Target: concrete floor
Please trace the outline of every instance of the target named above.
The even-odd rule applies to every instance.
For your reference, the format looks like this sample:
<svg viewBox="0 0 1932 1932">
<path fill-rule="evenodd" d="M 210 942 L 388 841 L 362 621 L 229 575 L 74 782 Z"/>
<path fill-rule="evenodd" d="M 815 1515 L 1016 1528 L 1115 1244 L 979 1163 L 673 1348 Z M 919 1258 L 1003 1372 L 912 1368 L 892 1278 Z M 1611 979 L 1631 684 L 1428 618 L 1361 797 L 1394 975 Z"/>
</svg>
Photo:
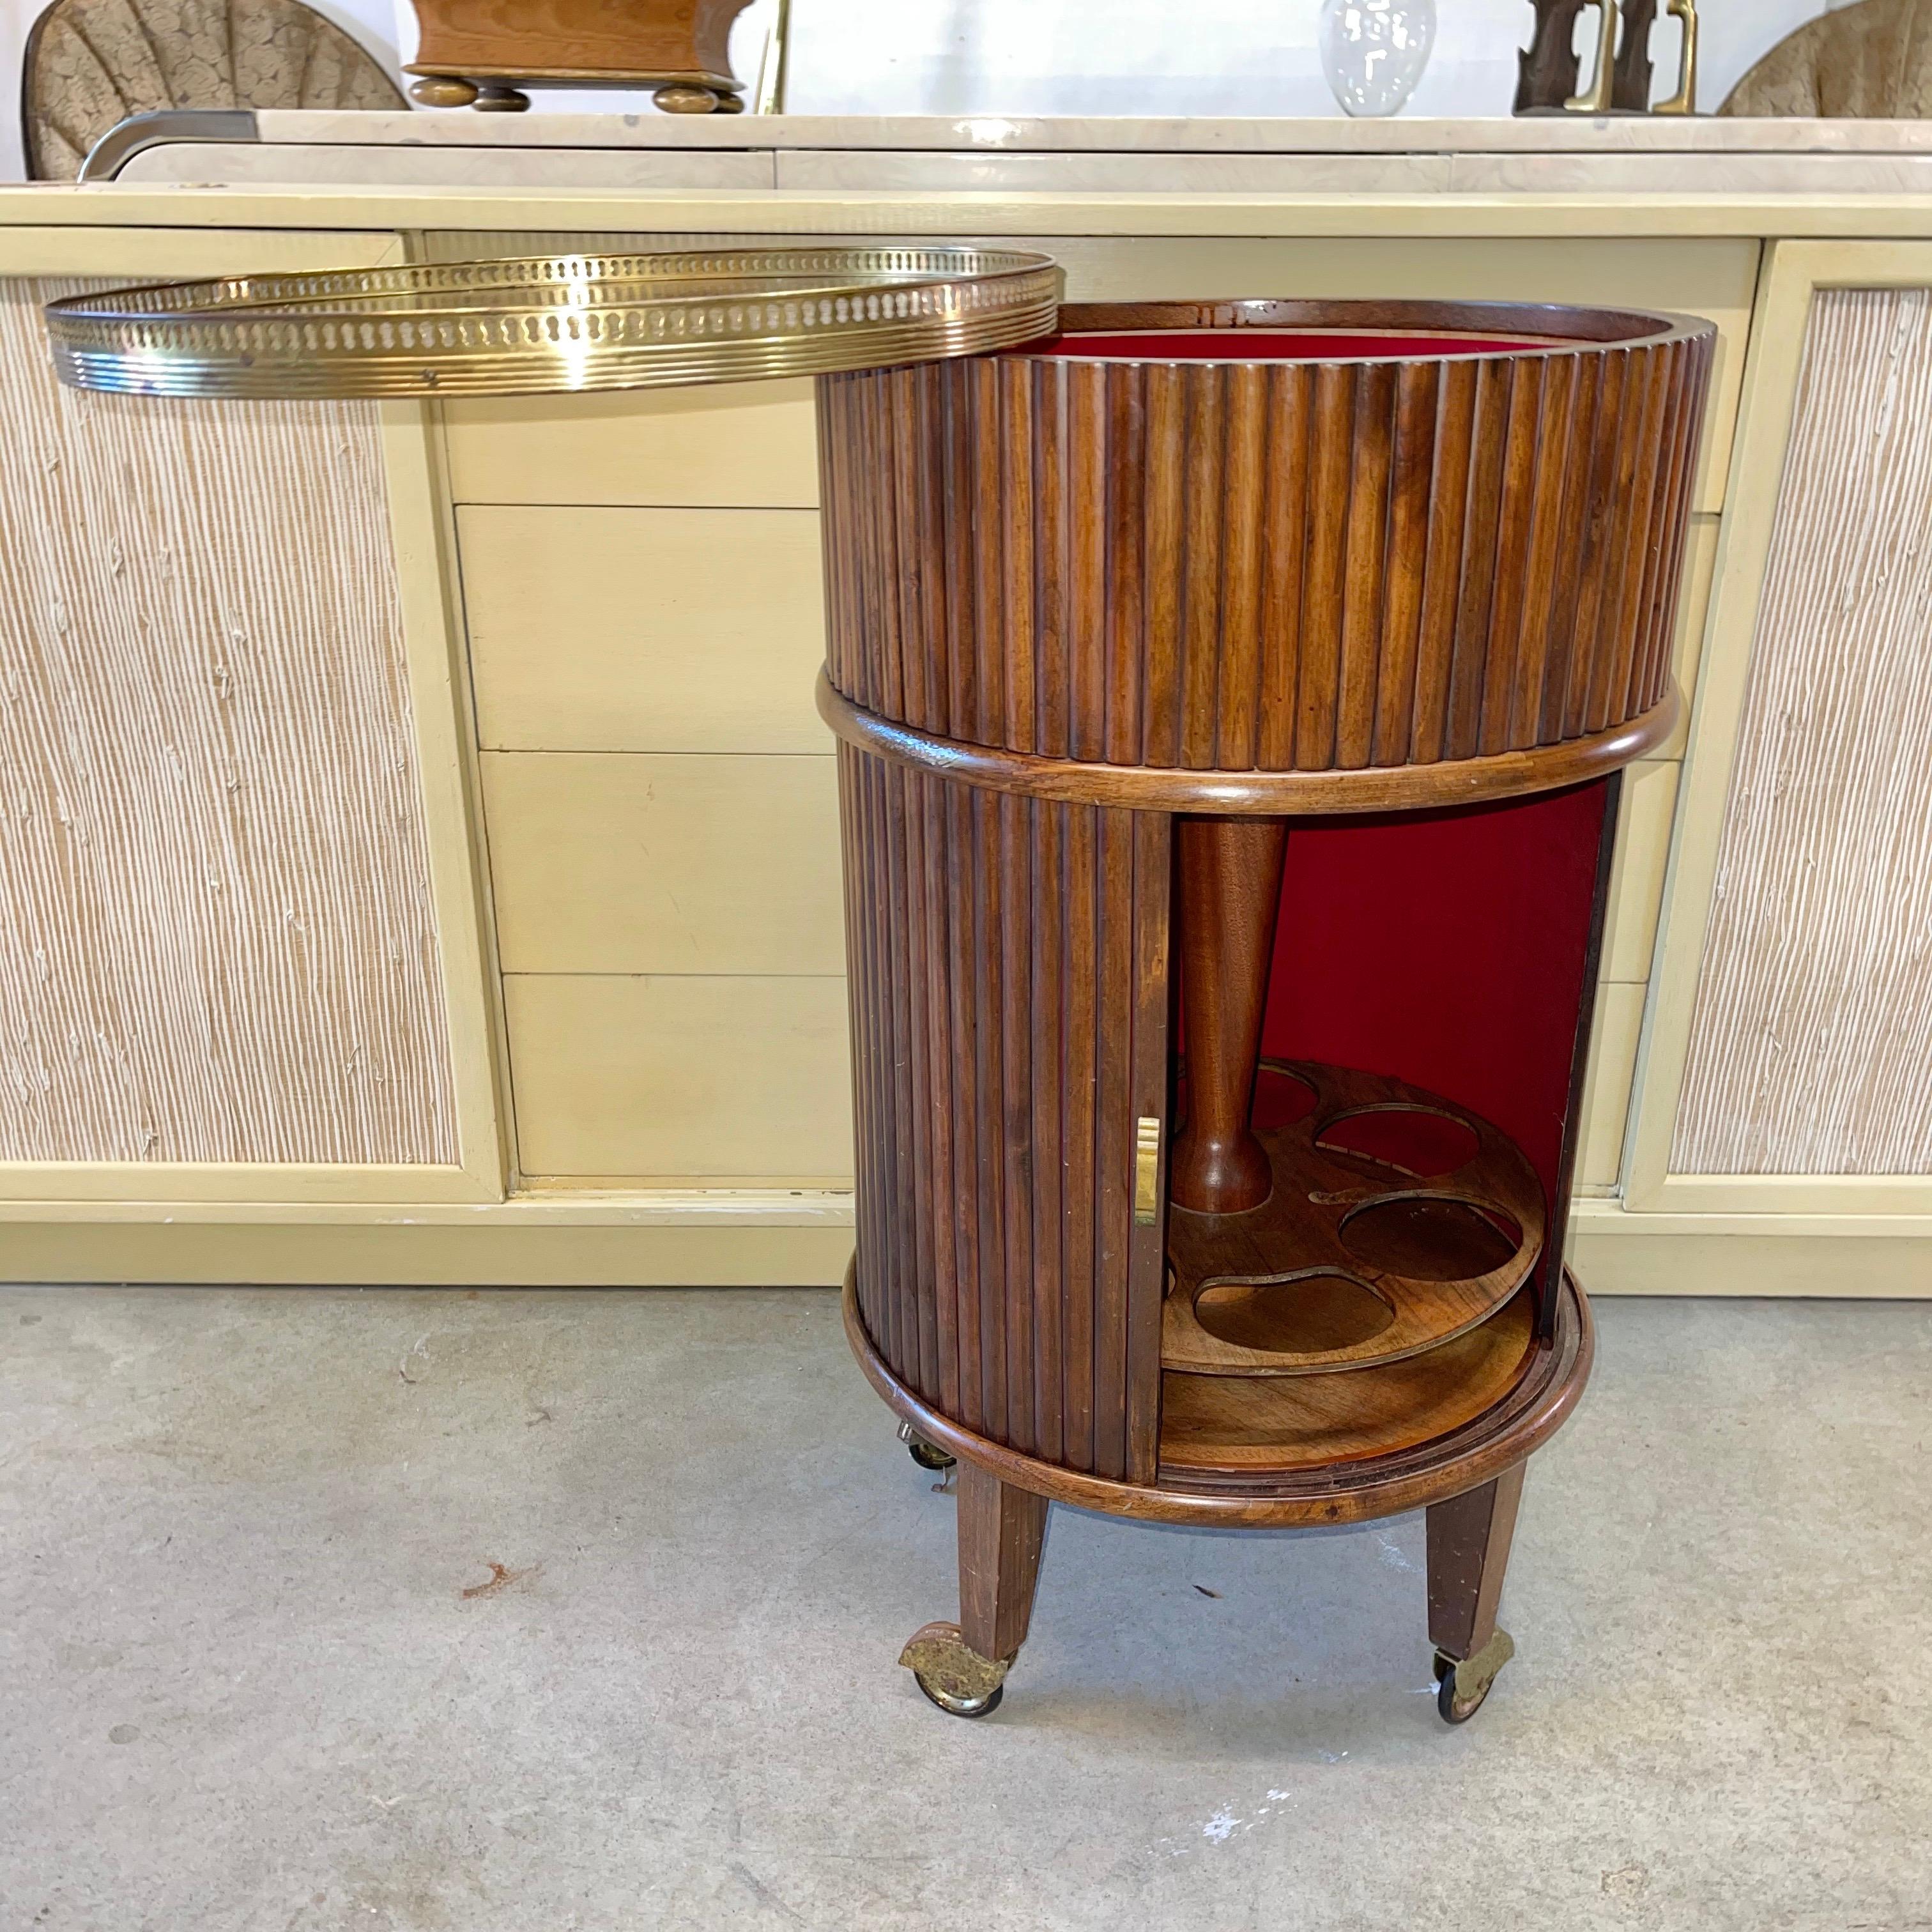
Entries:
<svg viewBox="0 0 1932 1932">
<path fill-rule="evenodd" d="M 970 1724 L 933 1711 L 892 1660 L 916 1624 L 951 1613 L 951 1504 L 909 1461 L 845 1352 L 830 1294 L 0 1290 L 0 1926 L 7 1932 L 563 1932 L 563 1928 L 1024 1929 L 1667 1928 L 1688 1932 L 1901 1932 L 1932 1925 L 1931 1307 L 1868 1304 L 1605 1304 L 1597 1380 L 1578 1417 L 1532 1470 L 1504 1612 L 1520 1653 L 1474 1722 L 1442 1727 L 1429 1694 L 1419 1516 L 1330 1534 L 1254 1538 L 1150 1529 L 1056 1510 L 1032 1639 L 996 1717 Z"/>
</svg>

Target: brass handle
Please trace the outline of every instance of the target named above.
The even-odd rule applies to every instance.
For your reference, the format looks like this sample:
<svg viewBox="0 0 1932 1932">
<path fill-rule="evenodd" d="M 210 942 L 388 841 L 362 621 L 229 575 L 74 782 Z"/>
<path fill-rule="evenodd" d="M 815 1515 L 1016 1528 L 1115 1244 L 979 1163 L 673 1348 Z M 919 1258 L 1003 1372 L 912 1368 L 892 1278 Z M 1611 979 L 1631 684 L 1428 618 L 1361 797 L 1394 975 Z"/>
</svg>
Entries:
<svg viewBox="0 0 1932 1932">
<path fill-rule="evenodd" d="M 1158 1180 L 1162 1124 L 1157 1117 L 1141 1117 L 1137 1122 L 1136 1142 L 1136 1172 L 1133 1219 L 1138 1225 L 1154 1225 L 1159 1219 Z"/>
<path fill-rule="evenodd" d="M 1618 20 L 1618 0 L 1586 0 L 1598 8 L 1600 23 L 1595 66 L 1590 90 L 1569 98 L 1564 103 L 1566 111 L 1606 114 L 1611 110 L 1615 74 L 1615 42 Z"/>
<path fill-rule="evenodd" d="M 1694 115 L 1696 73 L 1698 20 L 1694 0 L 1668 0 L 1667 14 L 1682 21 L 1682 31 L 1678 88 L 1676 94 L 1656 104 L 1652 111 L 1657 115 Z"/>
</svg>

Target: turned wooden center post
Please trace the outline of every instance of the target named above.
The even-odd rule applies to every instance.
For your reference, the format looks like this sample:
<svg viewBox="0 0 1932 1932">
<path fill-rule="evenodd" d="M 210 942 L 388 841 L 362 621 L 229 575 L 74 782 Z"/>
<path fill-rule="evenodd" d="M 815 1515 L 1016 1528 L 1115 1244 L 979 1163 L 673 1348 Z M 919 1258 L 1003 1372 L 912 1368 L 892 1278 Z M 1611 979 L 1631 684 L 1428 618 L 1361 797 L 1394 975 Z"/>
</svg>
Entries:
<svg viewBox="0 0 1932 1932">
<path fill-rule="evenodd" d="M 1265 1203 L 1273 1188 L 1270 1162 L 1250 1125 L 1260 1041 L 1276 929 L 1288 828 L 1286 819 L 1185 818 L 1177 826 L 1184 1046 L 1188 1072 L 1188 1114 L 1170 1156 L 1170 1194 L 1175 1204 L 1199 1213 L 1222 1214 L 1244 1211 Z"/>
</svg>

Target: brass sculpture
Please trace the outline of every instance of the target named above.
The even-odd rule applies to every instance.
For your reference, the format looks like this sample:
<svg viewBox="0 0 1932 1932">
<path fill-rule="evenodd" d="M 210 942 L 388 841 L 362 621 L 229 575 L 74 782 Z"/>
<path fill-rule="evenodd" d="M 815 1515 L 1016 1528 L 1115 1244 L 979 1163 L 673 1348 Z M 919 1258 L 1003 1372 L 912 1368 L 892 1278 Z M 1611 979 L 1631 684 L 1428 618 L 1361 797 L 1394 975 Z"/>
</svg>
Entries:
<svg viewBox="0 0 1932 1932">
<path fill-rule="evenodd" d="M 1682 24 L 1678 84 L 1676 93 L 1653 105 L 1649 99 L 1653 70 L 1648 44 L 1658 0 L 1530 0 L 1538 19 L 1529 47 L 1519 50 L 1519 84 L 1512 111 L 1519 116 L 1567 112 L 1594 115 L 1694 113 L 1697 36 L 1695 0 L 1667 0 L 1667 13 Z M 1573 48 L 1576 24 L 1586 7 L 1598 8 L 1599 28 L 1592 81 L 1587 90 L 1580 88 L 1580 62 Z"/>
</svg>

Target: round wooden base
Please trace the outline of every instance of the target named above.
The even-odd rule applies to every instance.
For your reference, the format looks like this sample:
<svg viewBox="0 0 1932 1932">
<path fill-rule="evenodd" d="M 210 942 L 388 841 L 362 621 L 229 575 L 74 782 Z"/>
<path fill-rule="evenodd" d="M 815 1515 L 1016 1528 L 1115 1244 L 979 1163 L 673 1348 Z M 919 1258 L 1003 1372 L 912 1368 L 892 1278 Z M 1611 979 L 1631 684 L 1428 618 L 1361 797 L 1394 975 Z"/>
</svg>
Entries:
<svg viewBox="0 0 1932 1932">
<path fill-rule="evenodd" d="M 1594 1335 L 1586 1298 L 1566 1270 L 1552 1334 L 1539 1340 L 1531 1333 L 1526 1293 L 1470 1334 L 1430 1354 L 1379 1368 L 1268 1384 L 1229 1378 L 1219 1390 L 1234 1389 L 1234 1407 L 1214 1400 L 1212 1378 L 1179 1376 L 1166 1378 L 1159 1475 L 1152 1486 L 1124 1483 L 1047 1463 L 981 1437 L 933 1409 L 891 1374 L 866 1334 L 857 1305 L 856 1262 L 846 1276 L 843 1307 L 848 1340 L 863 1371 L 887 1404 L 925 1440 L 1008 1484 L 1055 1501 L 1136 1520 L 1226 1526 L 1297 1527 L 1360 1522 L 1422 1508 L 1479 1487 L 1521 1462 L 1553 1434 L 1576 1404 L 1590 1372 Z M 1354 1404 L 1349 1415 L 1265 1415 L 1255 1402 L 1294 1401 L 1312 1381 L 1348 1386 Z"/>
</svg>

